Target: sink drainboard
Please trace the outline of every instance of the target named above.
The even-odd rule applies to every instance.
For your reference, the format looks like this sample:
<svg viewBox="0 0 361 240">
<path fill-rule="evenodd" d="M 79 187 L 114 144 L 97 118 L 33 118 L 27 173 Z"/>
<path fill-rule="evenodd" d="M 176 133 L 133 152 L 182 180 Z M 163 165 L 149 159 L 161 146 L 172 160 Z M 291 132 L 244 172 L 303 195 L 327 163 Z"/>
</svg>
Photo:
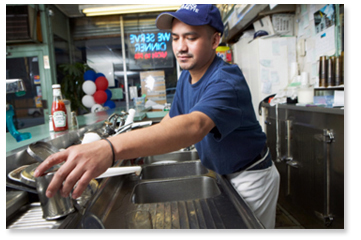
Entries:
<svg viewBox="0 0 361 240">
<path fill-rule="evenodd" d="M 225 229 L 226 227 L 224 220 L 220 213 L 216 203 L 213 198 L 208 199 L 201 199 L 186 201 L 177 201 L 161 203 L 155 203 L 140 205 L 139 206 L 138 210 L 143 211 L 148 211 L 151 215 L 152 225 L 154 229 Z"/>
<path fill-rule="evenodd" d="M 55 229 L 59 227 L 62 221 L 58 220 L 48 221 L 43 218 L 43 212 L 41 207 L 40 202 L 36 202 L 30 204 L 28 209 L 20 216 L 11 225 L 6 228 L 11 229 Z"/>
</svg>

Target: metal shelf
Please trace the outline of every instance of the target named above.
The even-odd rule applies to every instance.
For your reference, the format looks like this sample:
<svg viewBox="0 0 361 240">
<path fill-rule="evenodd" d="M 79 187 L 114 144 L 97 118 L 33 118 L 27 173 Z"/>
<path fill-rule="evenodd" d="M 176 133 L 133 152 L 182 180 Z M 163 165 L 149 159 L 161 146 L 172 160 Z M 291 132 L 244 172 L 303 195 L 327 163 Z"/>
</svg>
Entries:
<svg viewBox="0 0 361 240">
<path fill-rule="evenodd" d="M 314 90 L 316 91 L 320 91 L 335 90 L 344 90 L 344 86 L 342 86 L 344 85 L 340 86 L 324 87 L 315 87 Z"/>
</svg>

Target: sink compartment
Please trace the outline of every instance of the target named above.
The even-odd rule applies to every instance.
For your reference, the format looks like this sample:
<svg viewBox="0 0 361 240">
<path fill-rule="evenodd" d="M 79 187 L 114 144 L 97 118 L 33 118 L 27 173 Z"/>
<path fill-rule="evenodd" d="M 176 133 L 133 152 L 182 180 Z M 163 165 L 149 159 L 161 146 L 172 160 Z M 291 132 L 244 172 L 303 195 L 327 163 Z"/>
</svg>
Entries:
<svg viewBox="0 0 361 240">
<path fill-rule="evenodd" d="M 144 182 L 137 185 L 134 189 L 132 196 L 132 202 L 137 204 L 154 203 L 160 202 L 183 201 L 210 198 L 215 197 L 221 194 L 215 179 L 205 176 L 201 176 L 203 177 L 188 178 L 155 182 Z"/>
<path fill-rule="evenodd" d="M 173 162 L 178 162 L 195 160 L 199 160 L 199 157 L 198 152 L 194 151 L 186 151 L 182 152 L 181 151 L 177 152 L 173 152 L 159 155 L 150 156 L 146 157 L 143 158 L 144 164 L 150 164 L 159 163 L 166 162 L 164 163 Z"/>
<path fill-rule="evenodd" d="M 144 167 L 143 166 L 142 172 L 142 176 L 141 174 L 143 180 L 152 179 L 157 179 L 172 178 L 189 176 L 198 175 L 203 175 L 207 173 L 208 173 L 208 169 L 203 166 L 200 161 L 194 161 L 192 162 L 186 162 L 179 164 L 173 164 L 155 165 L 151 165 Z"/>
</svg>

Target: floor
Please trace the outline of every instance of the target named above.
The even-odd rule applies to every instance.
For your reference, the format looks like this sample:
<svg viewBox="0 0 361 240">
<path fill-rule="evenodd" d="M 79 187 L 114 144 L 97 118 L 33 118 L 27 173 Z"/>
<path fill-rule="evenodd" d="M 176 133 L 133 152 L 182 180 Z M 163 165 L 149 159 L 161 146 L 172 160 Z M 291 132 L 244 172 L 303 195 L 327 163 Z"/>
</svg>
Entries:
<svg viewBox="0 0 361 240">
<path fill-rule="evenodd" d="M 278 229 L 304 229 L 304 227 L 294 218 L 284 209 L 279 205 L 277 205 L 276 216 L 276 224 L 275 228 Z"/>
</svg>

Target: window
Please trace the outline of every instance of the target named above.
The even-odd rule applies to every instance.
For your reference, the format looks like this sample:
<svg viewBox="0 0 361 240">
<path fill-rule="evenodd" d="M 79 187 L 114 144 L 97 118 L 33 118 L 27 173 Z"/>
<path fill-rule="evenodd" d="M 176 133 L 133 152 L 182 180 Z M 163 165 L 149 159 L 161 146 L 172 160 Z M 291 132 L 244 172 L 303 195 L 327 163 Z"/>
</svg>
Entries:
<svg viewBox="0 0 361 240">
<path fill-rule="evenodd" d="M 157 14 L 136 14 L 134 15 L 124 16 L 124 31 L 126 62 L 128 86 L 125 86 L 124 76 L 122 46 L 121 39 L 120 16 L 110 16 L 79 18 L 71 19 L 71 24 L 72 34 L 74 38 L 75 51 L 75 55 L 79 61 L 86 62 L 91 66 L 91 64 L 106 64 L 110 65 L 113 71 L 114 83 L 110 88 L 122 88 L 124 92 L 125 87 L 137 86 L 138 95 L 141 96 L 141 87 L 140 72 L 157 70 L 164 71 L 166 85 L 166 89 L 171 88 L 175 88 L 177 83 L 177 65 L 171 47 L 171 41 L 166 41 L 167 37 L 167 33 L 156 28 L 155 21 Z M 115 101 L 117 106 L 125 106 L 125 98 Z M 172 94 L 166 100 L 172 101 Z"/>
</svg>

